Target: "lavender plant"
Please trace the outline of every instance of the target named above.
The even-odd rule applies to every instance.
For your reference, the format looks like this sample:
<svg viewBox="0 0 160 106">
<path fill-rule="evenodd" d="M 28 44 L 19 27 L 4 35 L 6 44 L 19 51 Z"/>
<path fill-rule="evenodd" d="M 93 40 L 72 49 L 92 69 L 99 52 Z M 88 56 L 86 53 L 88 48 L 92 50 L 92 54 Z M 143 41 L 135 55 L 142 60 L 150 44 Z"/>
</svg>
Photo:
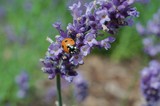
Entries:
<svg viewBox="0 0 160 106">
<path fill-rule="evenodd" d="M 98 36 L 102 35 L 102 30 L 104 33 L 108 33 L 112 35 L 116 34 L 118 29 L 121 27 L 129 25 L 132 20 L 133 17 L 138 17 L 139 15 L 135 7 L 132 7 L 133 1 L 134 0 L 96 0 L 89 3 L 84 4 L 86 5 L 81 5 L 81 2 L 75 3 L 71 6 L 68 7 L 71 11 L 73 18 L 73 23 L 69 23 L 65 31 L 61 27 L 61 23 L 58 22 L 52 25 L 59 31 L 59 35 L 55 36 L 56 40 L 55 43 L 51 38 L 47 38 L 47 40 L 51 43 L 49 47 L 48 48 L 45 58 L 39 60 L 43 63 L 44 67 L 42 67 L 43 72 L 49 74 L 48 79 L 54 79 L 56 75 L 57 77 L 57 88 L 59 91 L 59 105 L 61 106 L 62 105 L 60 88 L 60 77 L 61 77 L 70 82 L 74 79 L 73 78 L 78 74 L 75 70 L 79 67 L 78 66 L 83 64 L 83 58 L 88 55 L 89 55 L 92 49 L 96 47 L 101 48 L 105 48 L 107 51 L 110 47 L 111 49 L 111 42 L 112 44 L 115 40 L 114 36 L 109 36 L 102 40 L 97 40 Z M 70 45 L 69 50 L 76 50 L 73 52 L 67 53 L 64 49 L 63 45 L 61 44 L 65 38 L 70 38 L 75 42 L 74 46 Z"/>
<path fill-rule="evenodd" d="M 141 25 L 141 23 L 138 23 L 136 26 L 138 32 L 139 32 L 143 39 L 144 50 L 145 52 L 146 53 L 151 56 L 155 56 L 160 53 L 160 29 L 159 31 L 160 27 L 160 10 L 159 8 L 158 12 L 153 15 L 153 19 L 149 20 L 147 24 L 146 28 Z"/>
<path fill-rule="evenodd" d="M 151 62 L 150 60 L 149 66 L 144 68 L 141 73 L 141 90 L 144 97 L 146 101 L 146 106 L 159 106 L 160 104 L 160 76 L 159 78 L 160 74 L 160 62 L 156 61 L 157 60 L 152 60 Z"/>
</svg>

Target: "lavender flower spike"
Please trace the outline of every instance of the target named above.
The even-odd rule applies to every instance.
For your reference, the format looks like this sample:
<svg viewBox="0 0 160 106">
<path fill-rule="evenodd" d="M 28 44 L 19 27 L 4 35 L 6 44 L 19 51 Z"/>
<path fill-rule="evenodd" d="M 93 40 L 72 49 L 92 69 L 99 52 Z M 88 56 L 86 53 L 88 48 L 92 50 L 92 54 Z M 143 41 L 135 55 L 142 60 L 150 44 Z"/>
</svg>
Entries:
<svg viewBox="0 0 160 106">
<path fill-rule="evenodd" d="M 149 64 L 149 66 L 144 68 L 141 73 L 141 90 L 144 97 L 146 101 L 147 105 L 148 106 L 159 106 L 160 104 L 160 76 L 159 78 L 160 74 L 160 62 L 156 61 L 157 60 L 152 60 Z"/>
<path fill-rule="evenodd" d="M 97 41 L 97 37 L 101 35 L 101 31 L 104 31 L 105 33 L 114 34 L 117 32 L 118 28 L 129 25 L 131 23 L 128 21 L 128 17 L 132 22 L 132 18 L 137 17 L 139 13 L 139 12 L 136 11 L 136 8 L 132 7 L 133 0 L 132 1 L 128 0 L 96 0 L 84 5 L 81 5 L 85 3 L 78 2 L 69 7 L 73 17 L 73 19 L 72 23 L 69 23 L 65 30 L 62 29 L 60 23 L 56 23 L 52 25 L 55 27 L 59 33 L 59 35 L 55 37 L 57 39 L 53 42 L 49 37 L 48 40 L 51 43 L 49 47 L 46 55 L 44 59 L 40 59 L 43 65 L 42 71 L 48 74 L 49 74 L 49 79 L 53 79 L 57 74 L 60 74 L 62 78 L 70 82 L 77 74 L 76 70 L 79 66 L 83 64 L 83 58 L 88 55 L 89 55 L 92 49 L 96 47 L 102 48 L 102 47 L 108 50 L 111 46 L 110 44 L 114 42 L 116 40 L 112 37 L 107 37 L 102 40 Z M 62 41 L 63 41 L 67 38 L 73 39 L 71 40 L 75 42 L 72 46 L 69 42 L 64 45 L 61 46 Z M 75 51 L 71 53 L 66 53 L 63 47 L 67 47 L 68 51 L 74 49 Z"/>
</svg>

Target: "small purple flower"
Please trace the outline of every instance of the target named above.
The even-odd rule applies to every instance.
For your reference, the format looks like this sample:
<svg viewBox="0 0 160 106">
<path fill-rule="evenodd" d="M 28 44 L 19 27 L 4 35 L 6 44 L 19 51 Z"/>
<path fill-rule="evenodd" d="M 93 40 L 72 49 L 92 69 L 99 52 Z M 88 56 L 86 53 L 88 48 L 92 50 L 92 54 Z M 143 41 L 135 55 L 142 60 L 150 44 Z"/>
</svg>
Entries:
<svg viewBox="0 0 160 106">
<path fill-rule="evenodd" d="M 55 76 L 57 72 L 57 70 L 58 62 L 55 62 L 51 57 L 47 57 L 44 59 L 39 60 L 43 63 L 44 67 L 42 67 L 42 71 L 45 73 L 49 74 L 48 78 L 51 79 L 53 79 Z"/>
<path fill-rule="evenodd" d="M 50 80 L 55 78 L 56 73 L 55 75 L 55 73 L 51 73 L 50 75 L 49 73 L 48 79 L 50 79 Z"/>
<path fill-rule="evenodd" d="M 66 81 L 71 82 L 72 82 L 75 76 L 68 76 L 62 75 L 62 79 L 63 77 Z"/>
<path fill-rule="evenodd" d="M 149 106 L 151 105 L 152 106 L 159 106 L 158 103 L 160 103 L 159 100 L 160 102 L 160 76 L 159 78 L 160 74 L 160 63 L 158 61 L 154 60 L 152 60 L 149 64 L 149 66 L 144 68 L 141 73 L 141 90 L 144 97 L 146 101 Z"/>
<path fill-rule="evenodd" d="M 103 9 L 96 12 L 97 18 L 97 20 L 100 20 L 100 24 L 103 24 L 101 25 L 106 24 L 104 23 L 110 21 L 110 19 L 108 15 L 108 11 L 105 9 Z"/>
<path fill-rule="evenodd" d="M 57 43 L 52 43 L 48 49 L 48 50 L 51 55 L 58 56 L 62 51 L 61 45 Z"/>
<path fill-rule="evenodd" d="M 69 8 L 72 12 L 72 15 L 74 19 L 78 19 L 80 16 L 81 18 L 82 10 L 80 10 L 81 4 L 81 2 L 78 2 L 78 4 L 74 3 L 71 7 L 70 5 Z"/>
<path fill-rule="evenodd" d="M 70 32 L 74 32 L 76 30 L 74 26 L 74 24 L 73 26 L 70 22 L 67 27 L 67 30 Z"/>
<path fill-rule="evenodd" d="M 91 49 L 89 45 L 87 44 L 83 46 L 82 46 L 80 50 L 82 55 L 85 56 L 86 56 L 90 53 L 90 49 Z"/>
<path fill-rule="evenodd" d="M 53 24 L 53 27 L 57 29 L 58 30 L 61 37 L 66 38 L 67 37 L 67 33 L 66 32 L 62 30 L 61 25 L 61 23 L 59 22 L 57 22 Z"/>
<path fill-rule="evenodd" d="M 96 36 L 94 34 L 90 33 L 89 32 L 86 36 L 85 34 L 84 44 L 88 44 L 91 48 L 94 44 L 96 45 L 98 43 L 96 39 L 95 40 Z"/>
<path fill-rule="evenodd" d="M 73 64 L 77 66 L 79 64 L 83 64 L 83 56 L 81 55 L 74 55 L 74 57 L 73 55 L 69 61 Z"/>
<path fill-rule="evenodd" d="M 94 2 L 89 2 L 91 3 L 86 4 L 88 3 L 85 4 L 86 10 L 85 14 L 88 16 L 88 15 L 92 14 L 92 10 L 94 7 Z"/>
<path fill-rule="evenodd" d="M 109 44 L 108 42 L 105 38 L 105 40 L 103 40 L 100 42 L 101 46 L 105 48 L 107 51 L 110 47 L 111 48 L 110 42 Z"/>
<path fill-rule="evenodd" d="M 61 44 L 61 43 L 64 38 L 65 37 L 59 36 L 61 35 L 56 35 L 55 38 L 58 43 Z"/>
<path fill-rule="evenodd" d="M 127 11 L 128 15 L 136 17 L 139 17 L 139 12 L 136 11 L 136 8 L 131 8 L 128 12 Z"/>
<path fill-rule="evenodd" d="M 111 37 L 109 37 L 101 41 L 100 42 L 101 47 L 104 47 L 107 51 L 110 47 L 111 48 L 110 42 L 111 43 L 115 41 L 115 38 Z"/>
</svg>

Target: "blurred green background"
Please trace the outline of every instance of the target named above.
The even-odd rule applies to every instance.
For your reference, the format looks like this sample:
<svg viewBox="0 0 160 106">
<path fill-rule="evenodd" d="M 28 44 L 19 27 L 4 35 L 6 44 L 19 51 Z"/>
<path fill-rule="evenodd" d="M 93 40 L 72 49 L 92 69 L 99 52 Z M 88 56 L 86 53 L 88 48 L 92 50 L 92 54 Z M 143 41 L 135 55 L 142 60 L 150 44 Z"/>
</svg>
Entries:
<svg viewBox="0 0 160 106">
<path fill-rule="evenodd" d="M 57 21 L 61 21 L 64 29 L 70 21 L 72 23 L 72 19 L 68 6 L 74 1 L 60 0 L 45 0 L 47 1 L 41 0 L 0 0 L 0 106 L 4 106 L 8 102 L 12 104 L 11 106 L 16 106 L 19 101 L 23 104 L 24 103 L 31 100 L 21 100 L 16 97 L 16 93 L 18 88 L 15 83 L 15 76 L 21 72 L 22 70 L 26 70 L 28 72 L 30 79 L 29 83 L 34 93 L 34 88 L 36 80 L 48 80 L 46 75 L 40 70 L 41 66 L 40 67 L 39 59 L 44 57 L 46 51 L 49 44 L 46 40 L 47 35 L 48 36 L 53 39 L 58 33 L 52 26 L 53 23 Z M 120 29 L 118 35 L 117 33 L 117 38 L 116 42 L 112 44 L 112 48 L 108 51 L 95 49 L 92 54 L 100 55 L 104 55 L 108 58 L 109 57 L 114 61 L 131 60 L 129 59 L 140 58 L 146 60 L 148 57 L 143 54 L 141 39 L 138 34 L 134 26 L 130 27 L 125 27 Z M 140 13 L 140 17 L 135 20 L 135 23 L 140 22 L 145 25 L 147 20 L 151 19 L 153 14 L 158 11 L 159 5 L 159 0 L 153 0 L 149 4 L 145 4 L 136 3 L 135 5 Z M 35 98 L 33 96 L 32 102 Z"/>
</svg>

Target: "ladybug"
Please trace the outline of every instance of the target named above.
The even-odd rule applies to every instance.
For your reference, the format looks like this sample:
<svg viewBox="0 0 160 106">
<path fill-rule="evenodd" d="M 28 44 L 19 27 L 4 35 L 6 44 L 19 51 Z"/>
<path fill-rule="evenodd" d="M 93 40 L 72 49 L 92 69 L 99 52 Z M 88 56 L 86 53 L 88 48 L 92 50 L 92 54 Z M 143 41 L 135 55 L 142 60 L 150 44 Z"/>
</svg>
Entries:
<svg viewBox="0 0 160 106">
<path fill-rule="evenodd" d="M 75 45 L 75 41 L 71 38 L 65 38 L 64 40 L 63 38 L 61 45 L 63 49 L 66 53 L 71 53 L 72 54 L 76 52 L 77 50 L 76 46 Z"/>
</svg>

